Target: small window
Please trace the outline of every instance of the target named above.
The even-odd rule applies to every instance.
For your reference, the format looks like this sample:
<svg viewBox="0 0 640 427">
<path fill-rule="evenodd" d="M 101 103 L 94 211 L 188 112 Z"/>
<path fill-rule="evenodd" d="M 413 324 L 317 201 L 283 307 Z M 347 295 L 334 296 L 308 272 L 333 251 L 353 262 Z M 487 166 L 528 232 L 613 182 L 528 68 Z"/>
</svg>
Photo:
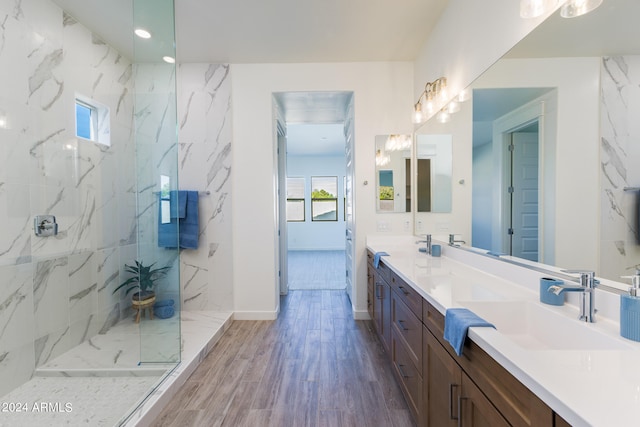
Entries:
<svg viewBox="0 0 640 427">
<path fill-rule="evenodd" d="M 337 177 L 311 177 L 312 191 L 312 221 L 338 221 L 337 212 L 338 205 L 337 202 L 337 189 L 338 185 L 337 181 Z"/>
<path fill-rule="evenodd" d="M 287 196 L 286 213 L 287 221 L 292 222 L 305 222 L 305 178 L 301 177 L 288 177 L 286 185 Z"/>
<path fill-rule="evenodd" d="M 89 106 L 76 100 L 76 136 L 87 139 L 91 140 L 95 140 L 95 127 L 94 123 L 96 116 L 95 111 Z"/>
<path fill-rule="evenodd" d="M 97 102 L 86 97 L 77 95 L 75 101 L 76 137 L 92 141 L 103 145 L 110 146 L 110 117 L 109 108 Z"/>
</svg>

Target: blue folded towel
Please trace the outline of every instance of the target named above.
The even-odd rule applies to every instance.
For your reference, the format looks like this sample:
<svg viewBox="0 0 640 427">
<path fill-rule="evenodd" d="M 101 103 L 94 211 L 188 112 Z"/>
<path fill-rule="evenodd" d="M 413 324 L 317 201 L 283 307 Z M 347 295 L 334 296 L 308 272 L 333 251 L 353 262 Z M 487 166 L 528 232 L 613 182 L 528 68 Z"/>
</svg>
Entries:
<svg viewBox="0 0 640 427">
<path fill-rule="evenodd" d="M 376 252 L 374 255 L 374 264 L 373 264 L 376 269 L 378 268 L 381 256 L 389 256 L 389 254 L 385 252 Z"/>
<path fill-rule="evenodd" d="M 476 314 L 465 308 L 451 308 L 446 310 L 445 317 L 444 337 L 452 346 L 458 356 L 462 354 L 462 352 L 467 333 L 469 327 L 473 327 L 482 326 L 495 328 L 495 326 L 476 315 Z"/>
<path fill-rule="evenodd" d="M 197 249 L 199 236 L 199 195 L 197 191 L 171 191 L 169 195 L 170 209 L 170 222 L 163 224 L 162 217 L 162 206 L 163 200 L 161 195 L 159 202 L 158 237 L 158 247 L 175 248 L 177 247 L 191 249 Z"/>
</svg>

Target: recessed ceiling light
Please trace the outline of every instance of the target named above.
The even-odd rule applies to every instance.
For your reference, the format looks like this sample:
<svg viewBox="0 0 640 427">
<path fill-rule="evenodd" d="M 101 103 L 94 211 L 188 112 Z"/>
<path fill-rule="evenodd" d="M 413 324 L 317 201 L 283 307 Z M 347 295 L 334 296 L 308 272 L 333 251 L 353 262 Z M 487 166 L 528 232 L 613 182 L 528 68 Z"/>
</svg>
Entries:
<svg viewBox="0 0 640 427">
<path fill-rule="evenodd" d="M 134 30 L 134 33 L 139 37 L 145 39 L 147 39 L 151 38 L 151 33 L 148 31 L 142 28 L 138 28 Z"/>
<path fill-rule="evenodd" d="M 164 56 L 162 59 L 166 62 L 170 64 L 174 64 L 176 59 L 170 56 Z"/>
</svg>

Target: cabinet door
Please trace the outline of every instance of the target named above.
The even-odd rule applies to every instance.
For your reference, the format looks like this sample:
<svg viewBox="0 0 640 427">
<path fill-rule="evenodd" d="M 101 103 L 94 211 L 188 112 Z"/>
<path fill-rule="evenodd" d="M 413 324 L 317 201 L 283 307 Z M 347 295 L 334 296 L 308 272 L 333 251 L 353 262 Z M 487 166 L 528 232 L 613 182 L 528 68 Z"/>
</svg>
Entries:
<svg viewBox="0 0 640 427">
<path fill-rule="evenodd" d="M 374 320 L 374 301 L 375 289 L 374 291 L 375 285 L 375 270 L 373 266 L 368 264 L 367 267 L 367 310 L 371 319 Z"/>
<path fill-rule="evenodd" d="M 469 378 L 466 374 L 462 374 L 462 393 L 459 399 L 458 405 L 460 412 L 459 418 L 461 426 L 474 427 L 509 427 L 510 425 L 500 413 L 480 390 Z"/>
<path fill-rule="evenodd" d="M 382 279 L 380 275 L 376 274 L 376 278 L 374 290 L 374 314 L 375 326 L 383 344 L 385 350 L 389 351 L 391 338 L 390 335 L 390 310 L 390 286 Z"/>
<path fill-rule="evenodd" d="M 423 327 L 423 425 L 433 427 L 458 426 L 458 397 L 460 397 L 462 372 L 460 367 L 438 341 L 427 329 Z"/>
</svg>

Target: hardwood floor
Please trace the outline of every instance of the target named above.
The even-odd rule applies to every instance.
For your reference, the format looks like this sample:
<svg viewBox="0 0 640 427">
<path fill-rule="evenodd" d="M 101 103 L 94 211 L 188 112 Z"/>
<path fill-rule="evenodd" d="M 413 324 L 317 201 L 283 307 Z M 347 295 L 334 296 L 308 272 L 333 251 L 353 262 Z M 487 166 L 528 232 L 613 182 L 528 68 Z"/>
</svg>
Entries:
<svg viewBox="0 0 640 427">
<path fill-rule="evenodd" d="M 297 426 L 376 426 L 414 426 L 402 394 L 393 376 L 390 365 L 370 321 L 355 321 L 352 316 L 350 304 L 344 291 L 326 290 L 322 291 L 293 291 L 281 299 L 281 313 L 276 321 L 235 321 L 206 358 L 156 420 L 153 426 Z"/>
<path fill-rule="evenodd" d="M 290 250 L 288 253 L 288 284 L 290 290 L 340 290 L 345 289 L 346 285 L 345 267 L 346 261 L 345 250 L 324 250 L 302 251 L 294 251 Z"/>
</svg>

